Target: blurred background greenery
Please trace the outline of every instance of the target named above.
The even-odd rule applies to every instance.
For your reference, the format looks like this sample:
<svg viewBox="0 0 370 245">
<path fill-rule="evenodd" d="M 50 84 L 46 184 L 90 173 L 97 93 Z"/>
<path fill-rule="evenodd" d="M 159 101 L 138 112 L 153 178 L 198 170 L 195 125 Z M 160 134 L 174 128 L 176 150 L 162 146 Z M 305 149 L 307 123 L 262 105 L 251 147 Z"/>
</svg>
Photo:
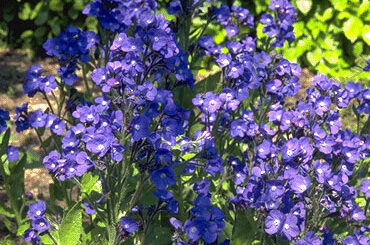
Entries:
<svg viewBox="0 0 370 245">
<path fill-rule="evenodd" d="M 361 69 L 370 57 L 370 0 L 292 0 L 298 11 L 298 20 L 295 26 L 296 41 L 291 45 L 286 44 L 281 51 L 287 59 L 297 63 L 315 73 L 320 72 L 342 81 L 361 80 L 369 84 L 370 80 L 365 73 L 360 74 Z M 96 21 L 92 18 L 86 18 L 81 12 L 85 5 L 91 0 L 0 0 L 1 11 L 0 18 L 0 45 L 4 47 L 28 49 L 31 56 L 42 55 L 42 43 L 49 37 L 56 36 L 68 25 L 73 25 L 92 30 L 96 29 Z M 224 0 L 228 4 L 237 3 L 247 7 L 250 11 L 258 16 L 267 9 L 270 0 L 240 0 L 236 1 Z M 224 31 L 217 34 L 216 39 L 221 40 L 225 39 L 226 35 Z M 160 0 L 160 5 L 163 9 L 169 1 Z M 263 35 L 261 24 L 257 35 L 260 39 Z"/>
</svg>

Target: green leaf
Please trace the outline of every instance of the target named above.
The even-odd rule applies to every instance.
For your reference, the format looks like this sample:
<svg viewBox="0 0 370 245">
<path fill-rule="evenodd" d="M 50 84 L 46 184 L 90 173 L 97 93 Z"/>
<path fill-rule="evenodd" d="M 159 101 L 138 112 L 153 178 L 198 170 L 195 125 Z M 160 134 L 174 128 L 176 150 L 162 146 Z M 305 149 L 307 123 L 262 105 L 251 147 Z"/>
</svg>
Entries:
<svg viewBox="0 0 370 245">
<path fill-rule="evenodd" d="M 303 32 L 305 28 L 304 26 L 304 22 L 302 21 L 298 22 L 297 22 L 293 24 L 295 35 L 297 39 L 303 35 Z"/>
<path fill-rule="evenodd" d="M 335 9 L 339 11 L 341 11 L 345 10 L 348 6 L 348 0 L 330 0 L 330 1 Z"/>
<path fill-rule="evenodd" d="M 357 41 L 353 46 L 352 52 L 355 57 L 359 57 L 362 54 L 363 50 L 363 43 L 361 41 Z"/>
<path fill-rule="evenodd" d="M 308 52 L 306 55 L 307 58 L 310 63 L 314 66 L 315 66 L 320 62 L 321 58 L 321 53 L 322 53 L 320 49 L 317 49 L 312 52 Z"/>
<path fill-rule="evenodd" d="M 363 1 L 361 5 L 360 6 L 357 11 L 357 15 L 360 16 L 364 13 L 370 10 L 370 2 L 368 1 Z"/>
<path fill-rule="evenodd" d="M 235 218 L 236 220 L 234 225 L 232 237 L 231 241 L 231 245 L 237 245 L 252 244 L 252 243 L 255 239 L 256 233 L 256 229 L 257 227 L 253 218 L 253 212 L 250 208 L 245 211 L 238 211 Z"/>
<path fill-rule="evenodd" d="M 310 10 L 312 6 L 312 0 L 296 0 L 297 7 L 302 13 L 306 15 Z"/>
<path fill-rule="evenodd" d="M 0 214 L 1 214 L 10 218 L 14 218 L 15 216 L 12 210 L 13 209 L 11 209 L 4 205 L 6 204 L 4 202 L 0 202 Z"/>
<path fill-rule="evenodd" d="M 370 27 L 369 25 L 365 25 L 362 30 L 362 38 L 366 43 L 366 44 L 370 46 Z"/>
<path fill-rule="evenodd" d="M 31 20 L 35 19 L 38 15 L 43 5 L 43 1 L 38 2 L 37 4 L 32 11 L 31 15 L 30 13 L 30 18 Z"/>
<path fill-rule="evenodd" d="M 338 52 L 334 51 L 325 51 L 323 55 L 325 60 L 329 62 L 331 64 L 336 64 L 338 61 L 339 57 Z"/>
<path fill-rule="evenodd" d="M 29 2 L 27 2 L 23 4 L 20 8 L 21 9 L 18 13 L 18 17 L 22 20 L 28 20 L 30 17 L 32 11 L 31 6 Z"/>
<path fill-rule="evenodd" d="M 36 26 L 37 25 L 40 26 L 46 23 L 46 22 L 48 18 L 48 12 L 47 10 L 43 10 L 45 11 L 41 11 L 40 14 L 39 12 L 35 21 Z"/>
<path fill-rule="evenodd" d="M 82 192 L 86 193 L 88 195 L 93 191 L 94 187 L 94 186 L 99 179 L 99 176 L 97 175 L 93 176 L 91 172 L 89 172 L 83 175 L 81 182 L 82 188 Z"/>
<path fill-rule="evenodd" d="M 19 236 L 22 236 L 24 233 L 30 226 L 29 222 L 24 222 L 26 223 L 23 223 L 19 226 L 17 230 L 17 234 L 15 235 Z"/>
<path fill-rule="evenodd" d="M 73 8 L 76 10 L 81 11 L 85 8 L 86 2 L 85 4 L 84 0 L 74 0 Z"/>
<path fill-rule="evenodd" d="M 5 133 L 3 137 L 2 136 L 2 141 L 0 147 L 0 157 L 5 154 L 8 146 L 10 137 L 10 132 L 11 134 L 10 128 L 8 128 Z"/>
<path fill-rule="evenodd" d="M 359 36 L 361 35 L 363 27 L 363 25 L 362 20 L 357 17 L 353 16 L 343 23 L 343 30 L 345 35 L 352 43 L 356 41 Z"/>
<path fill-rule="evenodd" d="M 50 9 L 57 12 L 62 11 L 63 11 L 63 1 L 61 0 L 51 0 L 49 6 Z"/>
<path fill-rule="evenodd" d="M 7 236 L 2 240 L 0 241 L 0 245 L 17 245 L 17 244 L 10 236 L 9 234 L 8 236 Z"/>
<path fill-rule="evenodd" d="M 33 31 L 31 30 L 27 30 L 23 32 L 20 37 L 22 38 L 20 39 L 26 39 L 30 37 L 32 37 L 33 33 Z"/>
<path fill-rule="evenodd" d="M 34 34 L 36 38 L 42 39 L 46 33 L 47 30 L 45 26 L 41 26 L 39 27 L 35 30 Z"/>
<path fill-rule="evenodd" d="M 58 231 L 59 235 L 59 239 L 60 245 L 74 245 L 79 243 L 80 238 L 82 231 L 82 217 L 81 202 L 77 203 L 69 210 L 67 214 L 63 219 Z"/>
</svg>

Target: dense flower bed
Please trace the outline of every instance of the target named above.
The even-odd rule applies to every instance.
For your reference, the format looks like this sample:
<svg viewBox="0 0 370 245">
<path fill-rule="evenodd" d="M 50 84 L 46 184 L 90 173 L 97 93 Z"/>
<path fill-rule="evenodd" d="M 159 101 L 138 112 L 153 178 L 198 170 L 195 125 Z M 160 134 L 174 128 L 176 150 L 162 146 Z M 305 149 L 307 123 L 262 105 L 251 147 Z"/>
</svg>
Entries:
<svg viewBox="0 0 370 245">
<path fill-rule="evenodd" d="M 44 45 L 45 52 L 61 61 L 58 76 L 46 75 L 40 65 L 32 66 L 27 73 L 23 91 L 30 96 L 41 93 L 50 105 L 47 111 L 29 111 L 26 104 L 18 107 L 14 119 L 17 132 L 34 129 L 46 154 L 42 162 L 54 179 L 51 189 L 51 202 L 11 199 L 13 217 L 18 227 L 26 227 L 24 238 L 27 242 L 53 244 L 252 244 L 369 244 L 366 216 L 369 204 L 370 181 L 366 178 L 370 144 L 369 130 L 370 90 L 353 81 L 343 85 L 321 74 L 314 76 L 311 87 L 299 98 L 301 68 L 273 50 L 295 40 L 293 25 L 297 12 L 288 0 L 271 0 L 269 12 L 255 19 L 247 9 L 235 5 L 228 6 L 217 1 L 171 1 L 166 16 L 157 12 L 155 0 L 138 1 L 95 0 L 84 9 L 83 14 L 96 17 L 100 25 L 98 34 L 71 26 L 58 37 L 47 40 Z M 25 162 L 24 156 L 19 162 L 18 150 L 10 145 L 6 151 L 7 159 L 0 164 L 5 186 L 11 184 L 11 177 Z M 207 24 L 217 23 L 226 29 L 228 41 L 217 44 L 207 32 Z M 355 132 L 343 127 L 341 111 L 351 107 L 355 115 Z M 0 110 L 0 132 L 6 132 L 1 144 L 7 146 L 10 132 L 5 121 L 11 120 L 8 112 Z M 254 37 L 256 22 L 263 23 L 268 38 L 260 41 Z M 85 91 L 77 91 L 74 87 L 79 80 L 78 71 L 82 72 Z M 203 68 L 209 73 L 204 80 L 196 81 L 194 77 Z M 206 24 L 195 29 L 191 23 L 193 18 L 202 18 Z M 296 104 L 287 107 L 285 99 L 296 96 Z M 358 202 L 365 198 L 365 205 Z M 31 202 L 27 210 L 23 206 Z"/>
</svg>

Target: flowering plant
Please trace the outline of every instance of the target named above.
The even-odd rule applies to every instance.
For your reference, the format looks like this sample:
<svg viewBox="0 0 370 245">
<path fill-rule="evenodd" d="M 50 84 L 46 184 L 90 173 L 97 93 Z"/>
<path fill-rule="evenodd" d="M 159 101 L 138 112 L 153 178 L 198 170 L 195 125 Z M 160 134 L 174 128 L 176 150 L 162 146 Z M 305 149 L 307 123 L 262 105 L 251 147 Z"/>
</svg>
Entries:
<svg viewBox="0 0 370 245">
<path fill-rule="evenodd" d="M 18 107 L 14 118 L 17 132 L 34 129 L 46 154 L 42 162 L 53 178 L 50 200 L 32 201 L 28 208 L 16 204 L 11 212 L 19 228 L 26 226 L 24 240 L 36 244 L 295 244 L 369 244 L 366 216 L 369 204 L 369 182 L 366 178 L 370 144 L 369 121 L 370 90 L 352 82 L 342 85 L 321 74 L 314 76 L 311 88 L 304 90 L 299 82 L 301 67 L 285 59 L 273 49 L 295 39 L 292 25 L 296 18 L 296 11 L 288 0 L 271 0 L 269 11 L 257 19 L 245 8 L 235 5 L 229 6 L 216 1 L 171 1 L 165 15 L 157 11 L 157 3 L 153 0 L 95 0 L 84 8 L 83 14 L 96 17 L 99 23 L 99 34 L 71 26 L 58 37 L 47 40 L 44 45 L 47 54 L 56 57 L 60 63 L 57 76 L 43 74 L 41 66 L 32 66 L 27 73 L 24 90 L 30 97 L 40 92 L 50 105 L 47 110 L 28 111 L 27 104 Z M 12 166 L 9 162 L 18 160 L 18 150 L 10 146 L 6 151 L 7 159 L 0 164 L 9 195 L 11 191 L 8 178 L 26 163 L 24 158 Z M 216 44 L 207 28 L 211 22 L 226 29 L 228 41 Z M 356 132 L 343 127 L 341 111 L 351 107 L 356 117 Z M 260 41 L 254 37 L 256 22 L 263 23 L 268 38 Z M 7 129 L 8 112 L 0 111 L 1 132 Z M 193 78 L 202 69 L 209 73 L 203 80 Z M 81 79 L 86 87 L 79 91 L 74 87 Z M 192 20 L 198 18 L 204 22 L 202 26 L 193 26 Z M 8 145 L 9 128 L 1 144 Z M 358 202 L 361 198 L 366 200 L 364 206 Z"/>
</svg>

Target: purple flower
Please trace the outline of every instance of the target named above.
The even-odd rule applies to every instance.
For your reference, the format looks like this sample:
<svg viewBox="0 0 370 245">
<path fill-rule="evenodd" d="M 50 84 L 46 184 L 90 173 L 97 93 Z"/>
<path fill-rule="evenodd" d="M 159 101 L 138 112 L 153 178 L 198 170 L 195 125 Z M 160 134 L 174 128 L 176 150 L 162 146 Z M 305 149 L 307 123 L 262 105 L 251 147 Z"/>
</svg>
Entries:
<svg viewBox="0 0 370 245">
<path fill-rule="evenodd" d="M 342 244 L 345 245 L 363 245 L 361 244 L 360 244 L 354 236 L 346 236 L 344 239 Z"/>
<path fill-rule="evenodd" d="M 239 32 L 239 28 L 237 26 L 233 25 L 228 25 L 227 27 L 226 25 L 226 29 L 227 35 L 228 37 L 232 37 L 236 36 Z"/>
<path fill-rule="evenodd" d="M 44 216 L 46 210 L 46 206 L 45 202 L 41 201 L 38 201 L 40 202 L 30 204 L 29 209 L 27 213 L 28 217 L 32 220 L 38 219 Z"/>
<path fill-rule="evenodd" d="M 281 181 L 275 180 L 270 180 L 266 181 L 266 192 L 269 197 L 273 200 L 275 200 L 278 198 L 282 197 L 285 192 L 286 191 L 284 187 L 282 186 Z"/>
<path fill-rule="evenodd" d="M 45 114 L 40 110 L 35 110 L 37 111 L 30 112 L 29 115 L 29 120 L 32 128 L 41 128 L 45 127 L 46 124 L 47 114 Z"/>
<path fill-rule="evenodd" d="M 347 83 L 346 84 L 344 88 L 347 92 L 348 91 L 350 98 L 354 98 L 355 97 L 360 93 L 362 88 L 360 83 L 349 82 Z"/>
<path fill-rule="evenodd" d="M 296 216 L 292 214 L 287 214 L 286 217 L 284 224 L 282 228 L 282 233 L 289 239 L 287 240 L 292 240 L 292 238 L 296 237 L 299 235 L 300 231 L 298 226 L 297 225 L 298 220 Z"/>
<path fill-rule="evenodd" d="M 100 157 L 103 157 L 108 151 L 110 147 L 111 142 L 111 138 L 107 135 L 100 134 L 96 134 L 86 143 L 86 147 L 91 153 L 95 154 L 99 154 Z"/>
<path fill-rule="evenodd" d="M 321 96 L 316 100 L 315 105 L 315 111 L 317 115 L 322 116 L 325 112 L 329 111 L 331 103 L 331 99 L 329 97 L 325 96 Z"/>
<path fill-rule="evenodd" d="M 304 237 L 304 239 L 301 239 L 297 241 L 296 245 L 319 245 L 321 244 L 321 240 L 320 238 L 316 236 L 314 232 L 307 232 Z"/>
<path fill-rule="evenodd" d="M 231 12 L 228 6 L 224 4 L 221 4 L 220 8 L 215 9 L 214 14 L 216 18 L 216 21 L 220 22 L 222 25 L 226 25 L 228 23 L 229 19 L 231 16 Z"/>
<path fill-rule="evenodd" d="M 299 154 L 301 149 L 300 150 L 299 140 L 295 138 L 293 138 L 285 143 L 281 150 L 281 152 L 283 159 L 288 161 L 291 160 Z"/>
<path fill-rule="evenodd" d="M 57 88 L 57 83 L 54 76 L 47 76 L 43 78 L 42 79 L 39 84 L 40 90 L 48 94 L 52 92 L 51 91 Z"/>
<path fill-rule="evenodd" d="M 129 234 L 131 234 L 138 230 L 139 227 L 136 221 L 131 218 L 127 216 L 124 216 L 120 218 L 120 223 L 122 230 L 128 233 Z"/>
<path fill-rule="evenodd" d="M 65 129 L 66 129 L 66 125 L 61 119 L 57 118 L 57 119 L 53 121 L 53 123 L 50 128 L 51 128 L 51 130 L 54 134 L 58 135 L 62 135 Z"/>
<path fill-rule="evenodd" d="M 370 198 L 370 180 L 368 179 L 363 179 L 361 183 L 360 190 L 366 197 L 366 198 Z"/>
<path fill-rule="evenodd" d="M 217 59 L 216 61 L 219 65 L 222 68 L 227 67 L 230 63 L 232 59 L 230 54 L 220 54 Z"/>
<path fill-rule="evenodd" d="M 360 207 L 359 209 L 358 207 L 354 209 L 351 214 L 351 219 L 357 221 L 361 221 L 366 220 L 366 217 L 364 212 Z"/>
<path fill-rule="evenodd" d="M 8 161 L 10 162 L 17 161 L 19 158 L 18 148 L 13 146 L 8 146 L 6 152 Z"/>
<path fill-rule="evenodd" d="M 230 133 L 231 137 L 235 138 L 238 137 L 244 137 L 245 133 L 246 135 L 247 128 L 247 124 L 242 120 L 238 119 L 238 120 L 232 122 L 230 126 Z"/>
<path fill-rule="evenodd" d="M 61 156 L 59 152 L 55 151 L 52 151 L 48 154 L 50 155 L 45 156 L 43 160 L 43 163 L 46 169 L 48 169 L 50 171 L 54 172 L 57 168 L 59 164 L 59 160 L 61 159 Z"/>
<path fill-rule="evenodd" d="M 284 214 L 277 210 L 272 210 L 266 218 L 265 221 L 265 230 L 268 234 L 272 235 L 273 234 L 280 233 L 282 230 L 286 218 Z"/>
<path fill-rule="evenodd" d="M 85 205 L 85 212 L 90 215 L 92 215 L 96 213 L 96 211 L 92 206 L 90 203 L 85 201 L 85 202 L 82 203 Z"/>
<path fill-rule="evenodd" d="M 170 191 L 162 189 L 159 190 L 155 192 L 153 192 L 156 197 L 162 201 L 167 202 L 171 200 L 172 198 L 173 200 L 173 195 Z"/>
<path fill-rule="evenodd" d="M 168 14 L 173 15 L 177 14 L 181 14 L 182 10 L 182 8 L 180 0 L 174 0 L 176 1 L 171 1 L 169 4 L 169 6 L 167 10 Z"/>
<path fill-rule="evenodd" d="M 50 229 L 50 225 L 48 221 L 43 217 L 39 217 L 41 218 L 33 219 L 32 222 L 32 227 L 36 230 L 41 233 L 46 231 Z"/>
<path fill-rule="evenodd" d="M 178 203 L 179 202 L 175 200 L 171 200 L 167 203 L 166 208 L 170 215 L 171 214 L 178 214 L 179 210 Z"/>
<path fill-rule="evenodd" d="M 174 174 L 174 170 L 171 167 L 165 166 L 160 169 L 156 170 L 152 172 L 151 177 L 152 181 L 158 189 L 165 189 L 167 185 L 170 186 L 174 185 L 176 181 L 175 178 Z"/>
<path fill-rule="evenodd" d="M 187 220 L 184 225 L 184 229 L 187 234 L 188 238 L 192 241 L 197 241 L 201 238 L 203 238 L 206 243 L 213 243 L 217 238 L 217 226 L 215 222 L 204 220 L 206 219 L 199 218 L 195 218 L 197 219 L 191 220 L 193 221 Z"/>
<path fill-rule="evenodd" d="M 90 170 L 94 167 L 94 163 L 87 154 L 86 152 L 80 152 L 76 155 L 75 159 L 77 164 L 74 165 L 76 175 L 78 176 L 82 176 L 85 173 Z"/>
<path fill-rule="evenodd" d="M 132 139 L 135 141 L 139 141 L 140 139 L 148 137 L 150 133 L 149 128 L 150 121 L 147 117 L 142 115 L 143 116 L 137 116 L 132 119 L 131 124 L 131 129 Z"/>
<path fill-rule="evenodd" d="M 24 235 L 23 236 L 25 241 L 28 242 L 33 243 L 31 244 L 36 245 L 40 244 L 40 240 L 41 240 L 36 230 L 31 228 L 28 228 L 24 233 Z"/>
<path fill-rule="evenodd" d="M 367 67 L 366 65 L 363 69 L 363 71 L 370 71 L 370 59 L 368 59 L 367 62 Z"/>
<path fill-rule="evenodd" d="M 311 182 L 310 177 L 308 176 L 305 177 L 301 175 L 297 175 L 291 180 L 290 181 L 290 186 L 293 191 L 298 194 L 302 194 L 303 193 L 310 188 Z"/>
</svg>

